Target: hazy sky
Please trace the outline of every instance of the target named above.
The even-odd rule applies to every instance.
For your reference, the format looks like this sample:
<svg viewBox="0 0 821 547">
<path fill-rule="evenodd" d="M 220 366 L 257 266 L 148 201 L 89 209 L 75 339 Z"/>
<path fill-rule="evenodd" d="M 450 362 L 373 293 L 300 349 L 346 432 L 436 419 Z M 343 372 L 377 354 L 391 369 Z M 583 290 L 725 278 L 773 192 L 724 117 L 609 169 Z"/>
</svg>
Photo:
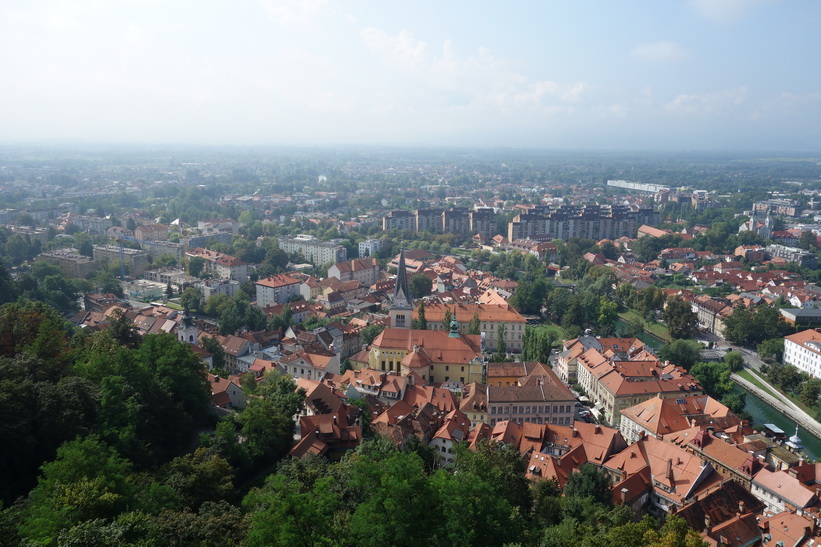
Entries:
<svg viewBox="0 0 821 547">
<path fill-rule="evenodd" d="M 0 13 L 0 142 L 72 139 L 125 143 L 478 145 L 544 148 L 821 150 L 821 0 L 545 0 L 529 2 L 473 1 L 194 0 L 189 2 L 170 0 L 1 0 Z"/>
</svg>

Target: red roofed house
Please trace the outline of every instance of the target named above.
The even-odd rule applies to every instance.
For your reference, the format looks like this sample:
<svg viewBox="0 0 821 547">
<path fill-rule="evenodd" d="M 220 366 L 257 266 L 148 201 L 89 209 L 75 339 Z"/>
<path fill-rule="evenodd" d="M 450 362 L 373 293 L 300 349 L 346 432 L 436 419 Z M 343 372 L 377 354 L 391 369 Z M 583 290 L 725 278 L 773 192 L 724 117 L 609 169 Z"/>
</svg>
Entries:
<svg viewBox="0 0 821 547">
<path fill-rule="evenodd" d="M 288 302 L 294 297 L 300 296 L 300 288 L 301 282 L 293 278 L 286 274 L 279 274 L 261 279 L 256 282 L 256 305 L 262 308 L 277 304 L 282 304 Z"/>
<path fill-rule="evenodd" d="M 354 280 L 358 281 L 365 286 L 371 286 L 379 280 L 380 276 L 380 267 L 378 261 L 370 257 L 365 258 L 357 258 L 346 262 L 336 263 L 328 269 L 328 277 L 335 277 L 342 282 Z"/>
</svg>

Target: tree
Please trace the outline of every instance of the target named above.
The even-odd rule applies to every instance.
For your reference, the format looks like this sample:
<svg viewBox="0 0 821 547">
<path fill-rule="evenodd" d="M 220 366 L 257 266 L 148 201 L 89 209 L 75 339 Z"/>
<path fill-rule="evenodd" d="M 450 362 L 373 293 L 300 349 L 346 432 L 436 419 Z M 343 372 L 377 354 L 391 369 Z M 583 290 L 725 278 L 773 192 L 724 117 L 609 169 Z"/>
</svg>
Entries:
<svg viewBox="0 0 821 547">
<path fill-rule="evenodd" d="M 728 366 L 731 372 L 736 372 L 740 370 L 744 367 L 744 361 L 743 357 L 740 352 L 736 351 L 730 351 L 724 356 L 723 360 Z"/>
<path fill-rule="evenodd" d="M 450 325 L 452 321 L 453 317 L 452 313 L 450 308 L 446 308 L 444 316 L 442 320 L 443 330 L 447 331 L 450 329 Z"/>
<path fill-rule="evenodd" d="M 469 335 L 480 335 L 481 323 L 479 318 L 478 313 L 475 313 L 468 325 L 467 331 Z"/>
<path fill-rule="evenodd" d="M 192 453 L 176 458 L 170 462 L 168 474 L 165 481 L 178 495 L 184 506 L 198 510 L 203 503 L 209 501 L 217 502 L 224 499 L 229 499 L 233 496 L 232 469 L 229 463 L 222 457 L 218 455 L 208 454 L 205 448 L 201 447 Z"/>
<path fill-rule="evenodd" d="M 659 351 L 660 358 L 689 370 L 699 359 L 702 346 L 697 341 L 680 339 L 664 345 Z"/>
<path fill-rule="evenodd" d="M 496 352 L 494 356 L 494 361 L 504 361 L 507 357 L 506 340 L 505 342 L 506 330 L 504 323 L 500 323 L 497 329 Z"/>
<path fill-rule="evenodd" d="M 425 308 L 424 301 L 420 303 L 418 310 L 418 319 L 413 321 L 413 328 L 420 330 L 427 330 L 428 325 L 427 320 L 425 316 Z"/>
<path fill-rule="evenodd" d="M 731 373 L 728 364 L 721 362 L 699 362 L 690 369 L 690 373 L 696 378 L 707 393 L 712 397 L 719 400 L 723 399 L 725 395 L 733 390 L 734 385 L 730 379 Z"/>
<path fill-rule="evenodd" d="M 781 363 L 784 351 L 784 338 L 776 338 L 762 341 L 757 347 L 757 352 L 763 359 L 771 359 Z"/>
<path fill-rule="evenodd" d="M 199 278 L 204 269 L 205 263 L 204 259 L 200 257 L 190 257 L 188 260 L 188 272 L 191 276 Z"/>
<path fill-rule="evenodd" d="M 133 232 L 137 227 L 135 220 L 131 217 L 129 217 L 126 222 L 126 228 L 129 230 Z"/>
<path fill-rule="evenodd" d="M 421 298 L 430 294 L 432 290 L 432 281 L 428 276 L 423 273 L 417 273 L 410 278 L 408 282 L 409 289 L 411 296 L 415 299 Z"/>
<path fill-rule="evenodd" d="M 183 308 L 194 312 L 198 312 L 202 310 L 203 302 L 203 292 L 199 287 L 191 286 L 184 290 L 180 298 L 180 304 Z"/>
<path fill-rule="evenodd" d="M 212 363 L 214 368 L 220 370 L 224 369 L 225 365 L 225 355 L 224 350 L 219 342 L 215 337 L 207 336 L 203 336 L 201 340 L 202 347 L 212 355 Z"/>
<path fill-rule="evenodd" d="M 819 395 L 821 395 L 821 379 L 817 378 L 810 378 L 801 385 L 799 396 L 804 403 L 809 406 L 815 406 L 818 400 Z"/>
<path fill-rule="evenodd" d="M 614 332 L 615 323 L 618 318 L 617 310 L 618 306 L 616 302 L 609 298 L 601 296 L 598 311 L 597 324 L 600 334 L 604 335 L 608 335 Z"/>
<path fill-rule="evenodd" d="M 377 336 L 385 329 L 385 325 L 380 323 L 376 323 L 367 326 L 360 331 L 360 339 L 363 345 L 370 345 Z"/>
<path fill-rule="evenodd" d="M 570 475 L 564 489 L 565 496 L 582 498 L 589 497 L 595 502 L 605 506 L 610 506 L 612 498 L 610 487 L 610 483 L 608 477 L 594 465 L 586 463 L 579 468 L 578 472 Z"/>
<path fill-rule="evenodd" d="M 748 345 L 757 345 L 766 340 L 781 338 L 789 333 L 791 328 L 781 315 L 778 308 L 771 306 L 763 305 L 756 308 L 736 308 L 731 315 L 724 320 L 725 328 L 725 338 L 734 343 Z"/>
<path fill-rule="evenodd" d="M 675 298 L 668 301 L 662 315 L 671 335 L 675 339 L 691 339 L 698 333 L 698 320 L 696 315 L 689 304 L 680 298 Z"/>
</svg>

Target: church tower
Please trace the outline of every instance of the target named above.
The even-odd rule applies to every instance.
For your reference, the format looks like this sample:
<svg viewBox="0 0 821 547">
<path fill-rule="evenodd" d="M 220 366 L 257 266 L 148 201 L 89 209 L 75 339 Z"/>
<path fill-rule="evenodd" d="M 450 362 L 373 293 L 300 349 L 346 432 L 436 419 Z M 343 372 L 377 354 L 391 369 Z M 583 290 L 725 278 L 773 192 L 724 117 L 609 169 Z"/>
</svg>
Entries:
<svg viewBox="0 0 821 547">
<path fill-rule="evenodd" d="M 393 302 L 389 311 L 391 328 L 411 328 L 412 324 L 412 312 L 413 308 L 408 285 L 407 272 L 404 255 L 404 249 L 400 253 L 398 269 L 395 288 L 393 298 Z"/>
<path fill-rule="evenodd" d="M 449 338 L 460 338 L 459 325 L 456 315 L 456 306 L 454 306 L 452 317 L 449 327 Z"/>
<path fill-rule="evenodd" d="M 183 342 L 186 342 L 198 345 L 198 329 L 193 325 L 193 321 L 187 308 L 185 308 L 182 314 L 181 321 L 177 328 L 178 339 Z"/>
</svg>

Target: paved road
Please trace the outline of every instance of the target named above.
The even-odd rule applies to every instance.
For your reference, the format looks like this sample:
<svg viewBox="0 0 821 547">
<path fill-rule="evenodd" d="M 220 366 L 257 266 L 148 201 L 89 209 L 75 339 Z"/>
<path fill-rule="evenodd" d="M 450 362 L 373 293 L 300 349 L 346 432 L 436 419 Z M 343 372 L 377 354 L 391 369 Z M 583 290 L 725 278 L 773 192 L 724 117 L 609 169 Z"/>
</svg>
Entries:
<svg viewBox="0 0 821 547">
<path fill-rule="evenodd" d="M 738 351 L 742 354 L 746 366 L 756 371 L 760 371 L 761 366 L 766 363 L 758 356 L 755 350 L 733 344 L 716 335 L 708 333 L 700 333 L 700 337 L 710 341 L 713 341 L 715 349 L 726 349 Z"/>
</svg>

